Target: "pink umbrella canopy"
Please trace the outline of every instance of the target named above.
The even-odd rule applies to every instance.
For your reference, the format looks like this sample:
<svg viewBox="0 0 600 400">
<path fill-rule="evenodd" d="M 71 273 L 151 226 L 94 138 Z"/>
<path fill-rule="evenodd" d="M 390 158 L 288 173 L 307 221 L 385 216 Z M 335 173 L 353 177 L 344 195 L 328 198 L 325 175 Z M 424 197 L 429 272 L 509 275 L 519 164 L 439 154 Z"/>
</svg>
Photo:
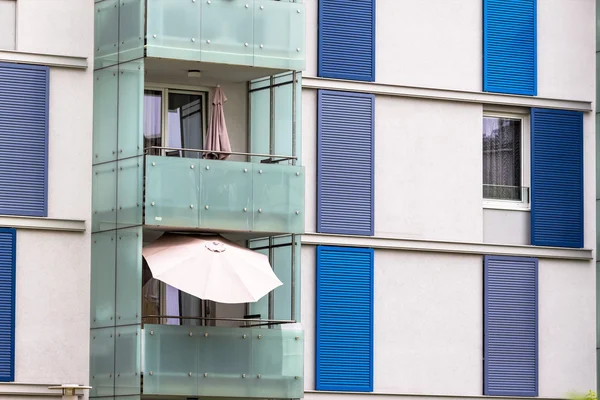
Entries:
<svg viewBox="0 0 600 400">
<path fill-rule="evenodd" d="M 231 147 L 228 135 L 224 114 L 223 105 L 227 100 L 222 89 L 218 86 L 214 92 L 212 102 L 212 108 L 211 117 L 209 122 L 205 150 L 220 152 L 231 152 Z M 229 154 L 211 153 L 206 153 L 206 158 L 225 160 L 229 157 Z"/>
</svg>

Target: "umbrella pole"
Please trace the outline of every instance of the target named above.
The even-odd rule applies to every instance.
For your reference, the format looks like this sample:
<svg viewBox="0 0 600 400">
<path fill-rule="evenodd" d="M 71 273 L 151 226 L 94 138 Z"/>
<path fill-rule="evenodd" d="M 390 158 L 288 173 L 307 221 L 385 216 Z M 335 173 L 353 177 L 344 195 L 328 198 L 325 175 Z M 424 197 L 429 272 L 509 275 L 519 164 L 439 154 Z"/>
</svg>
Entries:
<svg viewBox="0 0 600 400">
<path fill-rule="evenodd" d="M 291 301 L 290 320 L 296 320 L 295 313 L 296 313 L 295 308 L 295 272 L 296 242 L 296 235 L 292 233 L 291 252 Z"/>
<path fill-rule="evenodd" d="M 275 152 L 275 85 L 275 79 L 272 74 L 270 77 L 270 150 L 269 152 L 272 156 Z"/>
<path fill-rule="evenodd" d="M 296 157 L 296 151 L 297 153 L 296 144 L 296 134 L 297 136 L 296 127 L 297 123 L 296 118 L 297 118 L 296 113 L 297 91 L 296 78 L 297 80 L 297 72 L 293 70 L 292 77 L 292 125 L 291 129 L 292 135 L 292 157 Z M 296 159 L 294 158 L 292 160 L 292 165 L 296 165 Z"/>
<path fill-rule="evenodd" d="M 268 297 L 268 319 L 273 321 L 274 317 L 274 290 L 273 290 L 269 292 Z M 274 242 L 273 240 L 273 236 L 269 236 L 269 250 L 268 252 L 269 262 L 273 270 L 275 269 L 274 264 L 274 255 L 273 246 Z M 268 327 L 271 328 L 271 326 Z"/>
</svg>

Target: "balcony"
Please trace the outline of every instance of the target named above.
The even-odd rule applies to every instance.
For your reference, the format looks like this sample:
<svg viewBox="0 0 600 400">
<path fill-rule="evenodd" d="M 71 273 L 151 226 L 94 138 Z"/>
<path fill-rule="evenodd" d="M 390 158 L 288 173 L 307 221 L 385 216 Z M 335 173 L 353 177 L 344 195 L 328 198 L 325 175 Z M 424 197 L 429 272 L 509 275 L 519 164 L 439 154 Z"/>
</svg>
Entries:
<svg viewBox="0 0 600 400">
<path fill-rule="evenodd" d="M 96 3 L 95 33 L 95 69 L 101 68 L 145 57 L 161 58 L 285 70 L 303 70 L 305 66 L 305 7 L 301 0 L 197 0 L 108 0 Z"/>
<path fill-rule="evenodd" d="M 303 334 L 301 330 L 247 328 L 229 328 L 194 326 L 150 325 L 146 324 L 143 329 L 141 342 L 142 346 L 143 395 L 195 397 L 283 398 L 303 398 Z"/>
<path fill-rule="evenodd" d="M 294 233 L 304 233 L 304 167 L 289 165 L 269 164 L 171 157 L 146 156 L 145 200 L 145 225 L 160 228 L 188 228 L 211 231 L 248 232 L 275 233 L 279 232 Z"/>
</svg>

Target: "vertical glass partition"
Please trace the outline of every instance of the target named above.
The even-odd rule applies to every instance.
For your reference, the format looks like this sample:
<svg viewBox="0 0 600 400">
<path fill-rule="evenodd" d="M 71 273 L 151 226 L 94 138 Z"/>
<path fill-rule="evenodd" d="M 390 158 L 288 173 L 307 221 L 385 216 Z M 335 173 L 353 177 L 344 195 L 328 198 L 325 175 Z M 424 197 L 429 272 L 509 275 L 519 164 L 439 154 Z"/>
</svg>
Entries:
<svg viewBox="0 0 600 400">
<path fill-rule="evenodd" d="M 250 153 L 267 154 L 274 154 L 282 156 L 296 156 L 300 161 L 301 155 L 301 99 L 301 72 L 288 72 L 251 81 L 249 88 L 250 140 Z M 259 157 L 254 157 L 253 161 L 258 161 Z"/>
</svg>

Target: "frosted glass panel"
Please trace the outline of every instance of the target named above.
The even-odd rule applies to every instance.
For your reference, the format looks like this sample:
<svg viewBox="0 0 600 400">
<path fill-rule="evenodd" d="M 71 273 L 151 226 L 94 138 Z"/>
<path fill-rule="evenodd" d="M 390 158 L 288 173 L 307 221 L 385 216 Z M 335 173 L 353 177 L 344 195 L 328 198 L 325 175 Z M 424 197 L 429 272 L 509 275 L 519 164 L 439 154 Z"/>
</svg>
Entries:
<svg viewBox="0 0 600 400">
<path fill-rule="evenodd" d="M 94 65 L 95 69 L 103 68 L 111 65 L 115 65 L 118 61 L 118 45 L 119 19 L 118 0 L 106 0 L 102 2 L 95 3 L 95 17 L 94 21 L 95 31 L 94 36 L 95 46 L 94 58 L 95 56 Z"/>
<path fill-rule="evenodd" d="M 175 0 L 147 0 L 147 56 L 200 61 L 201 19 L 201 4 L 205 1 Z"/>
<path fill-rule="evenodd" d="M 305 14 L 304 5 L 299 3 L 280 2 L 269 0 L 256 0 L 254 12 L 255 17 L 254 30 L 254 66 L 303 70 L 305 66 L 304 60 L 305 56 L 304 42 L 305 32 Z"/>
<path fill-rule="evenodd" d="M 202 30 L 201 57 L 203 62 L 213 62 L 231 64 L 253 65 L 253 2 L 248 0 L 211 0 L 210 2 L 202 1 Z"/>
<path fill-rule="evenodd" d="M 121 0 L 119 14 L 119 62 L 122 63 L 144 57 L 143 49 L 144 43 L 144 0 Z"/>
<path fill-rule="evenodd" d="M 252 230 L 252 163 L 209 161 L 205 160 L 201 164 L 201 204 L 200 227 L 215 227 L 226 230 Z"/>
<path fill-rule="evenodd" d="M 92 234 L 91 255 L 91 291 L 90 295 L 91 309 L 91 328 L 104 327 L 114 325 L 115 301 L 115 275 L 116 253 L 115 231 L 96 233 Z"/>
<path fill-rule="evenodd" d="M 115 374 L 115 395 L 128 395 L 140 393 L 140 379 L 141 367 L 140 363 L 141 355 L 141 332 L 140 325 L 131 325 L 133 326 L 119 327 L 116 328 Z"/>
<path fill-rule="evenodd" d="M 90 385 L 92 388 L 90 391 L 90 397 L 105 396 L 113 396 L 114 392 L 114 383 L 115 327 L 90 330 Z"/>
<path fill-rule="evenodd" d="M 199 327 L 192 327 L 157 325 L 145 325 L 144 334 L 144 393 L 148 395 L 164 395 L 255 398 L 300 398 L 303 394 L 303 331 L 293 330 Z"/>
<path fill-rule="evenodd" d="M 303 233 L 304 227 L 304 168 L 285 165 L 266 164 L 254 166 L 254 182 L 253 195 L 255 212 L 254 217 L 254 230 L 265 232 L 280 232 Z"/>
<path fill-rule="evenodd" d="M 117 67 L 112 67 L 94 72 L 94 114 L 93 119 L 94 129 L 93 140 L 94 164 L 115 160 L 116 159 L 117 139 L 117 106 L 118 88 Z"/>
<path fill-rule="evenodd" d="M 98 165 L 93 167 L 93 174 L 92 179 L 93 189 L 92 210 L 93 208 L 92 221 L 92 231 L 94 232 L 115 229 L 116 225 L 116 193 L 117 183 L 116 162 Z"/>
<path fill-rule="evenodd" d="M 144 64 L 143 60 L 138 60 L 119 65 L 119 91 L 118 107 L 119 111 L 118 118 L 118 158 L 124 158 L 139 155 L 143 153 L 143 115 L 144 93 Z"/>
<path fill-rule="evenodd" d="M 224 396 L 225 394 L 229 397 L 245 397 L 249 394 L 247 385 L 257 377 L 251 375 L 251 352 L 252 334 L 251 330 L 212 328 L 204 328 L 204 334 L 200 336 L 198 347 L 199 371 L 199 377 L 198 388 L 200 396 Z"/>
<path fill-rule="evenodd" d="M 197 227 L 199 222 L 198 201 L 198 193 L 200 176 L 198 160 L 173 157 L 148 156 L 147 160 L 146 173 L 146 210 L 145 223 L 149 225 L 187 227 Z"/>
<path fill-rule="evenodd" d="M 128 226 L 141 225 L 142 221 L 143 182 L 143 164 L 144 158 L 141 156 L 123 160 L 118 162 L 118 196 L 117 222 L 120 227 Z"/>
<path fill-rule="evenodd" d="M 261 384 L 252 386 L 251 397 L 276 398 L 293 398 L 302 397 L 303 389 L 303 348 L 302 331 L 273 329 L 269 330 L 258 330 L 263 338 L 259 340 L 254 338 L 252 342 L 252 355 L 253 375 L 261 374 Z"/>
<path fill-rule="evenodd" d="M 197 393 L 198 383 L 197 372 L 198 364 L 196 348 L 196 336 L 190 336 L 189 333 L 194 331 L 183 326 L 157 325 L 150 325 L 146 324 L 144 330 L 144 394 L 154 394 L 192 396 Z"/>
<path fill-rule="evenodd" d="M 117 267 L 116 274 L 117 278 L 116 295 L 116 321 L 117 325 L 135 324 L 141 322 L 141 296 L 142 274 L 142 258 L 141 254 L 142 244 L 142 227 L 122 229 L 117 231 Z"/>
</svg>

